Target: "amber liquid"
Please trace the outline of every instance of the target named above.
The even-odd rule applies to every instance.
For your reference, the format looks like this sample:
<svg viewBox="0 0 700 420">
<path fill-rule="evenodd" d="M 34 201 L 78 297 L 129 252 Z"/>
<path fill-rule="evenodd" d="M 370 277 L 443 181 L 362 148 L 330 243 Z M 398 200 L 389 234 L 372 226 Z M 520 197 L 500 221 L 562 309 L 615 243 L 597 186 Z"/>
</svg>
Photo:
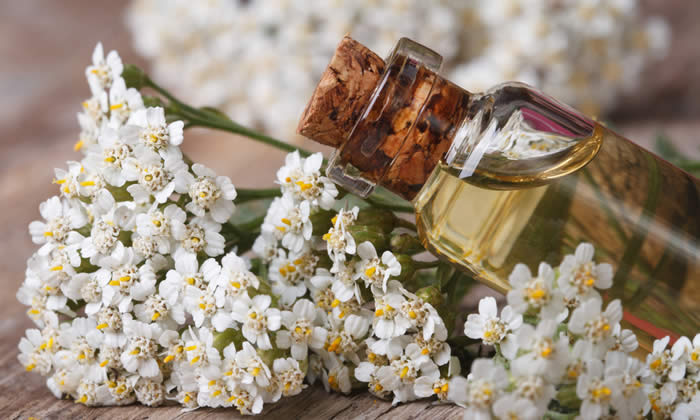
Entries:
<svg viewBox="0 0 700 420">
<path fill-rule="evenodd" d="M 693 337 L 700 329 L 700 184 L 698 180 L 601 126 L 597 126 L 590 139 L 584 139 L 576 159 L 564 158 L 556 165 L 536 159 L 517 162 L 522 168 L 529 167 L 531 176 L 505 177 L 488 162 L 482 162 L 469 177 L 460 176 L 463 168 L 439 164 L 414 200 L 419 232 L 424 245 L 435 254 L 452 262 L 498 291 L 505 292 L 510 288 L 507 279 L 515 264 L 526 263 L 535 274 L 540 260 L 555 266 L 581 242 L 591 242 L 596 248 L 595 261 L 611 263 L 616 272 L 611 289 L 600 291 L 606 301 L 617 298 L 623 301 L 625 326 L 637 332 L 642 349 L 650 350 L 652 341 L 665 335 Z M 549 169 L 539 171 L 537 165 L 544 165 Z"/>
</svg>

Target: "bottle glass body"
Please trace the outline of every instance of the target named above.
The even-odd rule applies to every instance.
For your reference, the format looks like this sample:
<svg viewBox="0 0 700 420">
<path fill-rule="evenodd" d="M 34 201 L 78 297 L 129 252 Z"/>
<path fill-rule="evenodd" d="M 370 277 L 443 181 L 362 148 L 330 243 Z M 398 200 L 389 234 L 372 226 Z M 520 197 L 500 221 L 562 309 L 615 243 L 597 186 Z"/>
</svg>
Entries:
<svg viewBox="0 0 700 420">
<path fill-rule="evenodd" d="M 451 147 L 413 201 L 419 233 L 424 245 L 437 255 L 450 261 L 497 290 L 508 292 L 508 275 L 517 263 L 526 263 L 536 276 L 538 263 L 544 261 L 555 267 L 583 241 L 595 245 L 595 261 L 611 263 L 614 273 L 612 288 L 600 291 L 606 301 L 617 297 L 623 301 L 625 323 L 636 330 L 643 348 L 650 350 L 652 340 L 667 335 L 694 335 L 700 325 L 700 187 L 698 180 L 611 131 L 525 85 L 513 83 L 497 87 L 474 99 L 474 108 L 454 138 Z M 583 293 L 594 286 L 587 271 L 591 267 L 583 264 L 571 277 Z"/>
</svg>

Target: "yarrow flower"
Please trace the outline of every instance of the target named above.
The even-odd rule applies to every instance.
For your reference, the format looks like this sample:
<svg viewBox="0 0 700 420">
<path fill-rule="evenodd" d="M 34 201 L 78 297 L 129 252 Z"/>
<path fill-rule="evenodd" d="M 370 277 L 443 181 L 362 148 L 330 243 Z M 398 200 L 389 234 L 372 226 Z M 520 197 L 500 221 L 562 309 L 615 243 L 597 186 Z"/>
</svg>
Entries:
<svg viewBox="0 0 700 420">
<path fill-rule="evenodd" d="M 486 345 L 499 344 L 506 355 L 512 355 L 517 348 L 514 343 L 515 339 L 513 332 L 519 328 L 522 324 L 522 315 L 515 313 L 510 306 L 504 307 L 501 312 L 501 316 L 499 318 L 497 309 L 496 300 L 492 297 L 483 298 L 479 303 L 479 314 L 469 314 L 464 331 L 467 337 L 483 340 Z"/>
</svg>

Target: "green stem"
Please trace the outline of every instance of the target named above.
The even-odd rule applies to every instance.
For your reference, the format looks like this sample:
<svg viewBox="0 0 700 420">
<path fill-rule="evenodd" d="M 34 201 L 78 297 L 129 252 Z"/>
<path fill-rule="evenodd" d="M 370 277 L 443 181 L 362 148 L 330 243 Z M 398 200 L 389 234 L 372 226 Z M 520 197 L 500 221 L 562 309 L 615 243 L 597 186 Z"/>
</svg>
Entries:
<svg viewBox="0 0 700 420">
<path fill-rule="evenodd" d="M 416 270 L 427 269 L 438 267 L 440 265 L 440 261 L 439 260 L 429 261 L 416 261 L 414 260 L 412 264 Z"/>
<path fill-rule="evenodd" d="M 292 152 L 296 150 L 304 157 L 309 156 L 311 152 L 266 135 L 260 133 L 224 118 L 212 112 L 194 108 L 180 101 L 166 90 L 148 78 L 145 84 L 169 100 L 172 104 L 176 105 L 176 112 L 187 120 L 189 127 L 195 126 L 211 128 L 226 131 L 235 134 L 242 135 L 288 152 Z"/>
<path fill-rule="evenodd" d="M 190 118 L 189 121 L 192 126 L 196 126 L 216 129 L 244 136 L 287 152 L 293 152 L 298 150 L 301 156 L 306 157 L 312 154 L 311 152 L 293 145 L 284 142 L 242 126 L 236 123 L 219 119 L 198 119 Z"/>
<path fill-rule="evenodd" d="M 259 189 L 244 189 L 240 188 L 242 189 L 237 189 L 237 196 L 235 201 L 239 204 L 245 202 L 255 200 L 259 200 L 263 199 L 274 198 L 282 195 L 282 194 L 279 188 Z"/>
<path fill-rule="evenodd" d="M 396 221 L 396 227 L 404 228 L 410 230 L 414 232 L 416 231 L 416 225 L 413 223 L 407 220 L 401 218 L 397 218 Z"/>
<path fill-rule="evenodd" d="M 413 213 L 414 211 L 413 207 L 409 205 L 397 204 L 384 202 L 384 201 L 375 197 L 371 196 L 367 198 L 366 197 L 365 201 L 375 207 L 387 210 L 398 212 L 409 213 Z"/>
</svg>

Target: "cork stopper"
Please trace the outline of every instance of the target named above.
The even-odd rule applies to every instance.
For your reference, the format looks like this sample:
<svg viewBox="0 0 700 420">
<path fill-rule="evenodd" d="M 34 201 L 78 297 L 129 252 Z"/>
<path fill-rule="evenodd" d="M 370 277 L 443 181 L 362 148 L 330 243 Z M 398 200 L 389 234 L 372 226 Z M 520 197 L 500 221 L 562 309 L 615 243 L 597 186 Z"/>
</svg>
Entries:
<svg viewBox="0 0 700 420">
<path fill-rule="evenodd" d="M 297 132 L 311 139 L 337 148 L 326 168 L 326 175 L 337 184 L 356 195 L 366 198 L 378 184 L 409 200 L 415 196 L 446 152 L 467 111 L 471 94 L 439 76 L 439 70 L 442 58 L 439 54 L 406 38 L 400 39 L 386 63 L 364 46 L 346 36 L 340 44 L 301 118 Z"/>
<path fill-rule="evenodd" d="M 332 58 L 303 113 L 298 125 L 297 132 L 302 135 L 323 144 L 336 147 L 343 143 L 360 117 L 384 71 L 385 65 L 383 59 L 361 44 L 346 35 L 338 46 Z"/>
</svg>

